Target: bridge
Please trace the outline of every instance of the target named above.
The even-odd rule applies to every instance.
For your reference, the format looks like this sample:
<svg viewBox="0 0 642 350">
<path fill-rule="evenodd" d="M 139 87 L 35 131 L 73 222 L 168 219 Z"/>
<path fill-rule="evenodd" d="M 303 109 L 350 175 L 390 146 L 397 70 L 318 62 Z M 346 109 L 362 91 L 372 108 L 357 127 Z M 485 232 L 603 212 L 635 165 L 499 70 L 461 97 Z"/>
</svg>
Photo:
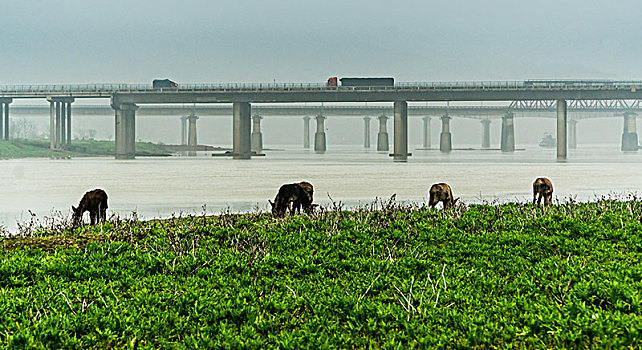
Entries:
<svg viewBox="0 0 642 350">
<path fill-rule="evenodd" d="M 9 104 L 15 99 L 46 98 L 50 103 L 50 140 L 52 149 L 61 148 L 69 144 L 71 136 L 71 105 L 76 99 L 91 98 L 108 98 L 115 115 L 115 138 L 116 158 L 134 158 L 135 118 L 139 105 L 153 104 L 195 104 L 232 103 L 228 111 L 233 117 L 233 158 L 238 159 L 249 159 L 252 155 L 252 139 L 260 134 L 260 118 L 254 118 L 255 129 L 259 124 L 259 134 L 251 132 L 252 114 L 252 103 L 333 102 L 393 102 L 393 107 L 378 115 L 387 117 L 386 113 L 393 116 L 394 150 L 392 155 L 395 161 L 406 161 L 408 156 L 407 133 L 407 120 L 414 107 L 408 107 L 408 102 L 423 101 L 513 101 L 507 108 L 497 107 L 487 107 L 487 113 L 496 113 L 503 108 L 502 127 L 502 149 L 508 151 L 514 148 L 514 134 L 513 119 L 515 111 L 540 110 L 555 111 L 557 118 L 557 159 L 564 160 L 567 156 L 567 137 L 569 100 L 572 108 L 594 109 L 598 107 L 623 113 L 625 119 L 622 146 L 623 150 L 638 150 L 635 113 L 640 107 L 642 81 L 632 81 L 526 80 L 528 81 L 400 83 L 390 87 L 330 87 L 320 84 L 184 84 L 175 89 L 154 89 L 151 85 L 127 84 L 43 85 L 0 86 L 0 108 L 4 115 L 4 137 L 8 138 L 8 126 Z M 448 153 L 452 148 L 449 121 L 456 108 L 452 107 L 441 112 L 442 128 L 440 139 L 440 149 Z M 316 116 L 315 150 L 319 152 L 325 151 L 324 115 L 328 115 L 328 108 Z M 191 118 L 190 125 L 195 124 L 195 118 Z M 481 117 L 479 108 L 475 113 Z"/>
</svg>

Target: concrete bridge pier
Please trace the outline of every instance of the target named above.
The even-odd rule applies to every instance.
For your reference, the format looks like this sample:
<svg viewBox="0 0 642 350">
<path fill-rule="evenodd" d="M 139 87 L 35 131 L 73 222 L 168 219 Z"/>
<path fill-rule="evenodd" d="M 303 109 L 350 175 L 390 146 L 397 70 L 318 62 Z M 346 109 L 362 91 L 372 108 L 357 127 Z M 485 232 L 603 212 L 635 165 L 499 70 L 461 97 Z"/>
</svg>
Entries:
<svg viewBox="0 0 642 350">
<path fill-rule="evenodd" d="M 311 118 L 309 116 L 305 116 L 304 118 L 303 116 L 304 126 L 303 141 L 303 145 L 304 149 L 309 149 L 310 147 L 310 124 L 309 122 Z"/>
<path fill-rule="evenodd" d="M 61 146 L 61 130 L 62 132 L 61 125 L 62 124 L 61 117 L 62 119 L 61 112 L 61 108 L 62 102 L 58 101 L 57 100 L 55 104 L 56 112 L 55 110 L 56 115 L 55 124 L 55 148 L 60 150 Z"/>
<path fill-rule="evenodd" d="M 197 141 L 197 132 L 196 121 L 200 118 L 193 113 L 186 118 L 188 122 L 188 146 L 190 146 L 190 150 L 188 152 L 188 156 L 196 156 L 196 148 L 198 144 Z"/>
<path fill-rule="evenodd" d="M 389 139 L 387 129 L 387 123 L 388 117 L 384 115 L 378 116 L 379 124 L 380 128 L 377 137 L 377 151 L 389 151 Z"/>
<path fill-rule="evenodd" d="M 512 113 L 508 113 L 502 117 L 502 124 L 501 147 L 501 152 L 513 152 L 515 149 L 514 124 L 514 119 Z"/>
<path fill-rule="evenodd" d="M 394 101 L 394 130 L 393 128 L 394 135 L 394 151 L 393 158 L 395 162 L 406 162 L 409 155 L 408 150 L 408 110 L 406 101 Z"/>
<path fill-rule="evenodd" d="M 489 149 L 490 147 L 490 128 L 491 120 L 489 119 L 485 119 L 481 121 L 482 125 L 482 140 L 481 145 L 482 149 Z"/>
<path fill-rule="evenodd" d="M 320 153 L 325 153 L 326 149 L 326 136 L 325 132 L 324 121 L 327 118 L 322 115 L 319 115 L 315 117 L 317 123 L 315 137 L 315 152 Z"/>
<path fill-rule="evenodd" d="M 452 138 L 449 125 L 450 118 L 447 114 L 441 117 L 442 125 L 442 131 L 440 135 L 440 151 L 443 153 L 447 153 L 451 152 L 452 148 Z"/>
<path fill-rule="evenodd" d="M 431 146 L 431 118 L 430 116 L 426 116 L 422 118 L 423 122 L 423 148 L 430 148 Z"/>
<path fill-rule="evenodd" d="M 9 105 L 12 101 L 12 98 L 0 98 L 0 140 L 8 140 L 9 138 L 10 125 L 9 120 Z"/>
<path fill-rule="evenodd" d="M 259 115 L 254 115 L 252 118 L 253 123 L 252 138 L 252 143 L 251 150 L 252 152 L 261 153 L 263 149 L 262 135 L 261 128 L 261 119 L 264 119 Z"/>
<path fill-rule="evenodd" d="M 181 145 L 187 145 L 187 116 L 182 116 L 181 118 L 180 116 L 181 124 Z"/>
<path fill-rule="evenodd" d="M 568 120 L 568 148 L 571 149 L 576 149 L 577 147 L 577 120 Z"/>
<path fill-rule="evenodd" d="M 60 107 L 61 108 L 60 113 L 60 147 L 58 147 L 62 149 L 66 148 L 66 109 L 67 105 L 65 102 L 61 102 Z"/>
<path fill-rule="evenodd" d="M 249 102 L 233 102 L 233 159 L 251 159 L 251 106 Z"/>
<path fill-rule="evenodd" d="M 563 161 L 567 159 L 567 100 L 557 100 L 557 161 Z"/>
<path fill-rule="evenodd" d="M 621 151 L 638 151 L 638 138 L 636 120 L 636 114 L 628 112 L 624 114 L 624 125 L 622 137 Z"/>
<path fill-rule="evenodd" d="M 136 134 L 135 127 L 135 111 L 139 108 L 137 105 L 130 103 L 124 103 L 120 105 L 114 106 L 115 112 L 115 159 L 135 159 L 135 138 Z"/>
<path fill-rule="evenodd" d="M 70 97 L 48 97 L 47 99 L 50 104 L 50 149 L 63 149 L 68 148 L 71 144 L 71 105 L 75 99 Z"/>
<path fill-rule="evenodd" d="M 370 123 L 371 117 L 367 116 L 366 116 L 363 118 L 364 122 L 364 148 L 370 148 L 370 143 L 371 145 L 370 138 Z"/>
<path fill-rule="evenodd" d="M 68 149 L 71 145 L 71 140 L 72 136 L 71 131 L 71 102 L 66 102 L 67 105 L 66 110 L 66 138 L 66 146 Z"/>
<path fill-rule="evenodd" d="M 50 131 L 49 135 L 50 145 L 50 150 L 51 150 L 55 149 L 56 143 L 55 124 L 56 126 L 56 116 L 55 109 L 56 111 L 55 104 L 57 103 L 52 100 L 49 100 L 50 106 Z"/>
</svg>

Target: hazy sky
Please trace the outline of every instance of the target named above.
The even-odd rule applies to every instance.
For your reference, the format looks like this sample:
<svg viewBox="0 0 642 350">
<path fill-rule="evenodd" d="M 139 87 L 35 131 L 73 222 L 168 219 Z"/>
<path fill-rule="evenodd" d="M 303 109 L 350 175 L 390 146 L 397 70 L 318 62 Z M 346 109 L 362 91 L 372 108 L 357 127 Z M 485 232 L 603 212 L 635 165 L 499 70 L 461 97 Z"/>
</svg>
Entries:
<svg viewBox="0 0 642 350">
<path fill-rule="evenodd" d="M 20 1 L 0 0 L 0 84 L 85 83 L 150 83 L 153 78 L 170 78 L 180 83 L 273 82 L 323 82 L 330 76 L 393 76 L 397 82 L 475 80 L 518 80 L 538 78 L 580 78 L 642 80 L 641 2 L 633 1 L 420 1 L 346 0 L 302 1 L 276 1 L 94 0 Z M 137 138 L 150 141 L 179 142 L 178 118 L 163 121 L 152 118 L 138 118 Z M 622 125 L 619 119 L 581 122 L 579 142 L 619 143 Z M 276 118 L 264 120 L 264 142 L 300 143 L 302 121 Z M 329 143 L 362 142 L 362 120 L 331 120 L 326 123 Z M 215 145 L 231 143 L 231 121 L 202 119 L 199 123 L 199 141 Z M 536 143 L 543 132 L 555 130 L 551 120 L 518 120 L 516 124 L 517 143 Z M 455 120 L 452 125 L 455 144 L 479 143 L 481 128 L 478 121 Z M 98 128 L 98 138 L 106 138 L 113 134 L 113 117 L 99 119 L 76 116 L 73 128 Z M 420 121 L 413 120 L 410 142 L 420 143 Z M 494 122 L 492 129 L 493 145 L 499 142 L 499 122 Z M 45 101 L 21 100 L 15 104 L 45 103 Z M 433 132 L 437 138 L 440 124 L 434 120 Z"/>
<path fill-rule="evenodd" d="M 29 0 L 15 1 L 4 0 L 1 7 L 0 84 L 125 82 L 146 83 L 157 77 L 168 77 L 178 82 L 323 82 L 330 76 L 394 76 L 398 81 L 503 80 L 538 78 L 642 79 L 641 3 L 637 1 L 379 1 L 255 1 L 115 0 L 107 1 L 77 0 L 42 1 Z"/>
</svg>

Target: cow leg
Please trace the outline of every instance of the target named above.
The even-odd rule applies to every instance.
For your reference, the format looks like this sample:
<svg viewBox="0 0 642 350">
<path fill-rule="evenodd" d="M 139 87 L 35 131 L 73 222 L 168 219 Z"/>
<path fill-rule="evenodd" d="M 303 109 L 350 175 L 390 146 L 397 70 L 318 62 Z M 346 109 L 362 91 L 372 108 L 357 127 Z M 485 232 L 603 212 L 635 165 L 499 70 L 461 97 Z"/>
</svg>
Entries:
<svg viewBox="0 0 642 350">
<path fill-rule="evenodd" d="M 96 221 L 96 215 L 97 213 L 93 211 L 91 211 L 90 214 L 90 223 L 91 225 L 95 225 Z"/>
</svg>

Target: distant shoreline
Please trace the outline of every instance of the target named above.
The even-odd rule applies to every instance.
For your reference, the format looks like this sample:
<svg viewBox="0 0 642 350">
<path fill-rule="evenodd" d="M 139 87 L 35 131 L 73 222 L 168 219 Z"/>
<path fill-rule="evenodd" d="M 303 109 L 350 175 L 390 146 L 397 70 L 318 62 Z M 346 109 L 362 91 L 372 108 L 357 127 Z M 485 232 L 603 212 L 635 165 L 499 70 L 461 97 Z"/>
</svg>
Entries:
<svg viewBox="0 0 642 350">
<path fill-rule="evenodd" d="M 0 141 L 0 159 L 41 158 L 62 158 L 81 157 L 104 156 L 113 156 L 115 153 L 115 145 L 113 141 L 96 140 L 92 139 L 74 140 L 68 149 L 60 150 L 53 150 L 49 149 L 49 141 L 45 139 L 23 139 L 19 140 Z M 157 144 L 149 142 L 136 142 L 136 156 L 149 157 L 162 157 L 171 156 L 188 151 L 224 151 L 229 149 L 227 148 L 199 145 L 194 148 L 186 145 L 173 145 Z"/>
</svg>

